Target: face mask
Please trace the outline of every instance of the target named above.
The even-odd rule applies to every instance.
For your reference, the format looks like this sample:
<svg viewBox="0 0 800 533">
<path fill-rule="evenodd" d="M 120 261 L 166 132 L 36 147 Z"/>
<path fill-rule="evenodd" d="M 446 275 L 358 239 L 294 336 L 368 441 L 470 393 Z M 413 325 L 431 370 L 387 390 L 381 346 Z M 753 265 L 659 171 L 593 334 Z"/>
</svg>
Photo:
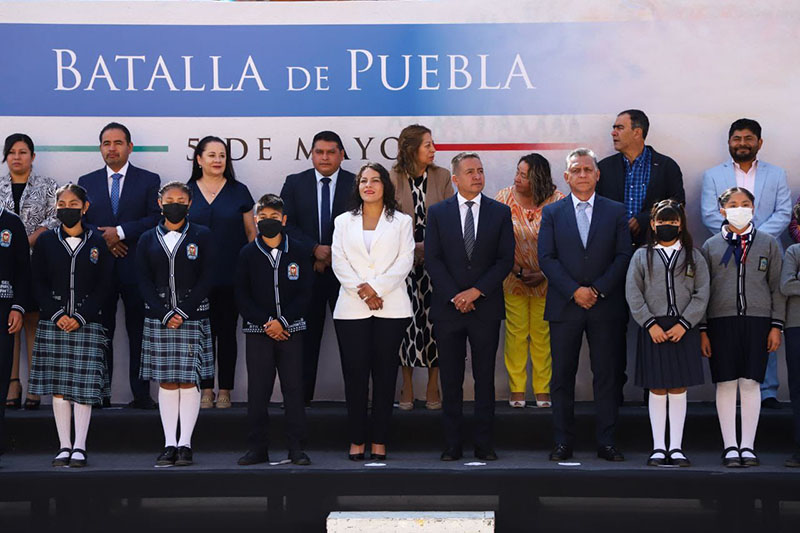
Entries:
<svg viewBox="0 0 800 533">
<path fill-rule="evenodd" d="M 261 220 L 257 223 L 259 234 L 267 238 L 272 238 L 278 235 L 282 230 L 283 226 L 281 220 L 268 218 Z"/>
<path fill-rule="evenodd" d="M 183 220 L 186 216 L 188 212 L 189 206 L 185 204 L 177 203 L 162 204 L 162 212 L 168 222 L 175 224 Z"/>
<path fill-rule="evenodd" d="M 664 224 L 658 226 L 657 224 L 655 232 L 657 241 L 662 242 L 670 242 L 676 239 L 680 233 L 680 226 Z"/>
<path fill-rule="evenodd" d="M 725 208 L 726 218 L 731 225 L 738 229 L 744 229 L 749 225 L 753 217 L 753 209 L 748 207 L 732 207 L 732 208 Z"/>
<path fill-rule="evenodd" d="M 59 221 L 68 228 L 72 228 L 80 222 L 82 215 L 82 208 L 57 208 L 56 215 Z"/>
</svg>

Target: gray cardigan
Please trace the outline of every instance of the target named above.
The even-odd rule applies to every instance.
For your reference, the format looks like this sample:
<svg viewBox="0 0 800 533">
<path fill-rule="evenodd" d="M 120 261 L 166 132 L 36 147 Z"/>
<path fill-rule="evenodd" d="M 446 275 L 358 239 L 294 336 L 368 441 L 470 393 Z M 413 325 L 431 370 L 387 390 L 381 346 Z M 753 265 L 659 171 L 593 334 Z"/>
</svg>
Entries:
<svg viewBox="0 0 800 533">
<path fill-rule="evenodd" d="M 729 245 L 720 232 L 705 241 L 702 249 L 710 270 L 711 286 L 710 297 L 707 313 L 707 319 L 738 316 L 761 317 L 771 318 L 773 327 L 783 328 L 785 316 L 786 300 L 780 289 L 780 279 L 782 263 L 781 249 L 775 238 L 768 234 L 754 229 L 748 248 L 745 261 L 738 267 L 733 256 L 726 266 L 720 263 Z"/>
<path fill-rule="evenodd" d="M 647 266 L 647 247 L 641 247 L 634 254 L 627 272 L 626 285 L 626 297 L 633 317 L 639 325 L 648 329 L 657 322 L 655 317 L 676 316 L 681 324 L 688 330 L 700 323 L 704 316 L 709 297 L 709 274 L 705 260 L 699 250 L 692 250 L 695 267 L 687 272 L 684 268 L 686 250 L 682 249 L 675 253 L 669 261 L 669 267 L 665 264 L 666 256 L 653 249 L 652 270 Z"/>
<path fill-rule="evenodd" d="M 794 244 L 787 249 L 784 258 L 783 267 L 781 273 L 780 289 L 783 295 L 786 296 L 786 309 L 785 328 L 800 327 L 800 279 L 798 279 L 798 270 L 800 270 L 800 244 Z"/>
</svg>

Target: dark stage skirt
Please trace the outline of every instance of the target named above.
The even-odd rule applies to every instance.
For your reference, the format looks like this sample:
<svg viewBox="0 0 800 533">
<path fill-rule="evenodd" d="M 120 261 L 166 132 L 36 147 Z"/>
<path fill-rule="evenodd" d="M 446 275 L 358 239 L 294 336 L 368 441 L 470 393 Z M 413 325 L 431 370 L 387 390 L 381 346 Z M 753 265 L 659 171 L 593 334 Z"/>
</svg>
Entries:
<svg viewBox="0 0 800 533">
<path fill-rule="evenodd" d="M 177 329 L 169 329 L 156 319 L 146 318 L 144 324 L 140 372 L 140 379 L 151 380 L 161 383 L 193 383 L 199 386 L 200 380 L 214 378 L 214 368 L 210 322 L 208 318 L 197 320 L 187 320 Z"/>
<path fill-rule="evenodd" d="M 681 388 L 704 384 L 703 367 L 699 332 L 696 327 L 688 331 L 677 344 L 670 341 L 659 344 L 653 342 L 648 331 L 644 327 L 639 329 L 635 376 L 635 384 L 645 389 L 660 389 Z M 677 324 L 677 317 L 656 317 L 657 323 L 665 332 Z"/>
<path fill-rule="evenodd" d="M 767 340 L 771 325 L 771 319 L 766 317 L 742 317 L 738 316 L 708 319 L 708 333 L 711 344 L 712 356 L 709 361 L 713 383 L 735 380 L 739 378 L 745 378 L 763 382 L 768 361 Z"/>
<path fill-rule="evenodd" d="M 105 357 L 109 343 L 103 327 L 96 323 L 89 323 L 75 331 L 66 333 L 49 320 L 39 320 L 34 346 L 32 366 L 29 379 L 29 392 L 38 395 L 62 395 L 64 399 L 82 404 L 100 405 L 104 399 L 110 398 L 110 382 Z"/>
</svg>

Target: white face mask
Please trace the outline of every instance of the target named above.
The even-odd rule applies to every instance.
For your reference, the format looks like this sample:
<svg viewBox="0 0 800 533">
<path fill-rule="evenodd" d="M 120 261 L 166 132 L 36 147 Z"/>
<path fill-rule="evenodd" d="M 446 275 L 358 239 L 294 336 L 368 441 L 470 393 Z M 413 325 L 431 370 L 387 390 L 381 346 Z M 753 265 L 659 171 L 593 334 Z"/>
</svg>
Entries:
<svg viewBox="0 0 800 533">
<path fill-rule="evenodd" d="M 744 229 L 749 225 L 753 217 L 753 209 L 748 207 L 732 207 L 732 208 L 725 208 L 726 218 L 731 225 L 738 229 Z"/>
</svg>

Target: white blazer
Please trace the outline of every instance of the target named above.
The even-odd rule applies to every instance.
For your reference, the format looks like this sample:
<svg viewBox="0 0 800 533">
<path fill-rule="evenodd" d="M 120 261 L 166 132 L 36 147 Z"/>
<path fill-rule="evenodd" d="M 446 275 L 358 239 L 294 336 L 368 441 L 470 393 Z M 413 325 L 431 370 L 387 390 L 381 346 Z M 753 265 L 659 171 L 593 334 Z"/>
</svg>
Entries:
<svg viewBox="0 0 800 533">
<path fill-rule="evenodd" d="M 378 221 L 369 253 L 364 242 L 362 216 L 348 211 L 336 217 L 332 245 L 332 268 L 341 285 L 337 302 L 333 314 L 333 319 L 362 319 L 371 317 L 390 318 L 404 318 L 413 316 L 412 306 L 407 290 L 406 279 L 413 266 L 414 254 L 414 243 L 411 217 L 399 211 L 395 211 L 392 219 L 387 219 L 384 211 Z M 368 283 L 383 300 L 383 309 L 371 311 L 368 306 L 358 295 L 358 286 L 362 283 Z"/>
</svg>

